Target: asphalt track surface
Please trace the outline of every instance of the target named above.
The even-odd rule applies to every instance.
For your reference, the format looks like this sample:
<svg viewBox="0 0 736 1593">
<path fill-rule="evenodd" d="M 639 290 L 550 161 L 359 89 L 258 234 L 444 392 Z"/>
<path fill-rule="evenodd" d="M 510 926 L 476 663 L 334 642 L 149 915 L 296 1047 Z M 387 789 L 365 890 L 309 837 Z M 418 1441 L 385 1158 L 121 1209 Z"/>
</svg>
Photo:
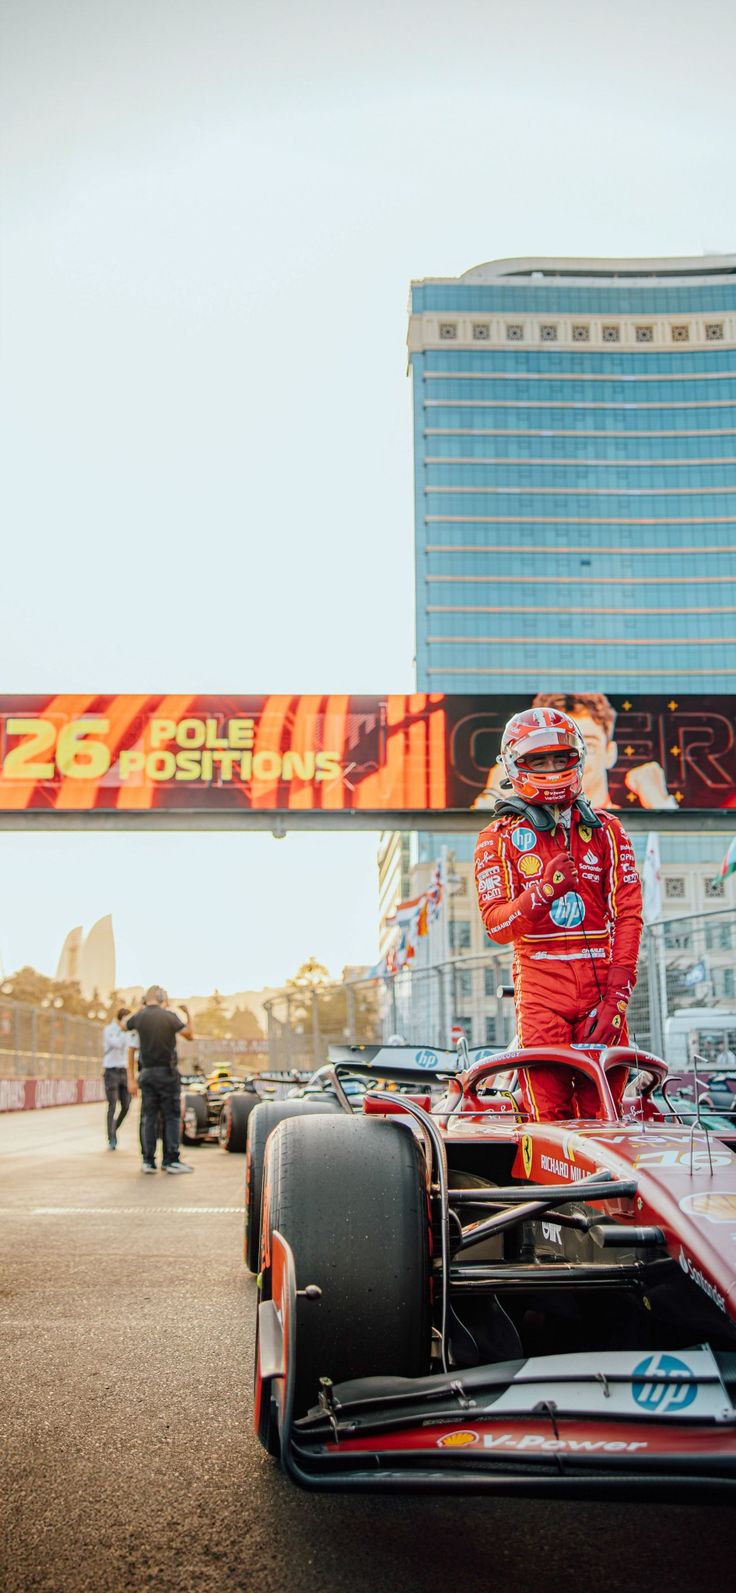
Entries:
<svg viewBox="0 0 736 1593">
<path fill-rule="evenodd" d="M 190 1152 L 197 1169 L 193 1177 L 140 1176 L 133 1108 L 116 1154 L 104 1149 L 102 1106 L 0 1116 L 0 1210 L 4 1261 L 0 1291 L 2 1448 L 2 1587 L 12 1593 L 157 1589 L 157 1593 L 325 1593 L 395 1593 L 414 1588 L 427 1593 L 525 1593 L 690 1590 L 731 1583 L 736 1557 L 734 1511 L 720 1506 L 591 1504 L 483 1499 L 306 1495 L 289 1485 L 255 1442 L 250 1425 L 255 1287 L 241 1260 L 243 1160 L 209 1146 Z"/>
</svg>

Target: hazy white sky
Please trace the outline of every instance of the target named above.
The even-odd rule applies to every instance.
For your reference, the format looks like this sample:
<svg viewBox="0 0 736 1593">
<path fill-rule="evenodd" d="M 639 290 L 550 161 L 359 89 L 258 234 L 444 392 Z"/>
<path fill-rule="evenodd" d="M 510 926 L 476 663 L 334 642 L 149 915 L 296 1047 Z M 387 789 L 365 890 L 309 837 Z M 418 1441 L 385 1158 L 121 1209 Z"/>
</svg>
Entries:
<svg viewBox="0 0 736 1593">
<path fill-rule="evenodd" d="M 412 471 L 410 397 L 404 346 L 410 278 L 456 274 L 485 259 L 516 254 L 684 254 L 733 249 L 736 233 L 733 171 L 736 10 L 724 0 L 524 0 L 424 0 L 359 7 L 321 0 L 0 0 L 1 201 L 0 205 L 2 610 L 0 692 L 71 690 L 300 691 L 409 689 L 413 683 Z M 51 970 L 66 928 L 113 910 L 123 982 L 161 978 L 179 990 L 275 984 L 312 951 L 334 968 L 376 956 L 375 836 L 146 838 L 0 835 L 0 946 L 6 969 L 28 960 Z"/>
</svg>

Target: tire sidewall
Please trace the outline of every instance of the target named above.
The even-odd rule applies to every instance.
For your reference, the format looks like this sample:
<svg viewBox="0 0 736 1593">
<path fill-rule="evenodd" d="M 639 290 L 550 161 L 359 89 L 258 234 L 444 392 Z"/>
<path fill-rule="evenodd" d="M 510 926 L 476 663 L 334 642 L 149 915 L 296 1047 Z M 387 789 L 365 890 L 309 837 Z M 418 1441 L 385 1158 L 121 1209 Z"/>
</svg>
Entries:
<svg viewBox="0 0 736 1593">
<path fill-rule="evenodd" d="M 344 1115 L 320 1123 L 284 1120 L 269 1138 L 263 1182 L 262 1299 L 270 1298 L 270 1274 L 264 1260 L 270 1255 L 272 1234 L 277 1228 L 293 1249 L 298 1289 L 314 1284 L 322 1291 L 319 1299 L 297 1301 L 295 1415 L 300 1416 L 316 1401 L 320 1376 L 328 1376 L 336 1383 L 367 1376 L 417 1377 L 429 1373 L 431 1340 L 430 1281 L 430 1225 L 423 1150 L 406 1124 Z"/>
<path fill-rule="evenodd" d="M 205 1095 L 197 1092 L 187 1092 L 182 1096 L 181 1113 L 181 1137 L 184 1144 L 193 1145 L 206 1136 L 209 1125 L 209 1116 L 207 1099 Z M 185 1114 L 188 1108 L 194 1110 L 197 1119 L 198 1131 L 195 1136 L 190 1135 L 185 1128 Z"/>
<path fill-rule="evenodd" d="M 295 1100 L 278 1102 L 260 1102 L 249 1115 L 246 1136 L 245 1218 L 244 1260 L 250 1271 L 256 1275 L 259 1269 L 261 1226 L 262 1185 L 266 1146 L 270 1135 L 281 1122 L 290 1118 L 320 1115 L 333 1115 L 340 1109 L 336 1101 L 327 1099 L 323 1102 Z"/>
<path fill-rule="evenodd" d="M 244 1154 L 246 1150 L 248 1119 L 261 1100 L 256 1094 L 235 1092 L 224 1101 L 218 1127 L 218 1136 L 221 1146 L 228 1152 L 236 1154 Z"/>
</svg>

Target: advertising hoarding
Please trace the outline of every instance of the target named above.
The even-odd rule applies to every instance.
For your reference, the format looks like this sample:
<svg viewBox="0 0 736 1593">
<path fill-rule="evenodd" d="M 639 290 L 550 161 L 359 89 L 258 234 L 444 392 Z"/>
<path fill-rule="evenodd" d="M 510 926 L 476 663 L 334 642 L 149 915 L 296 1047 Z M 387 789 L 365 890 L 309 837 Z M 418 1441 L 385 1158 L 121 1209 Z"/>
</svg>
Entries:
<svg viewBox="0 0 736 1593">
<path fill-rule="evenodd" d="M 595 693 L 471 696 L 441 694 L 214 696 L 180 695 L 68 695 L 0 698 L 0 813 L 78 813 L 317 812 L 442 814 L 487 809 L 498 795 L 501 773 L 496 762 L 504 724 L 514 711 L 551 701 L 575 716 L 588 747 L 585 788 L 594 805 L 631 811 L 722 810 L 736 806 L 736 697 L 609 697 Z"/>
</svg>

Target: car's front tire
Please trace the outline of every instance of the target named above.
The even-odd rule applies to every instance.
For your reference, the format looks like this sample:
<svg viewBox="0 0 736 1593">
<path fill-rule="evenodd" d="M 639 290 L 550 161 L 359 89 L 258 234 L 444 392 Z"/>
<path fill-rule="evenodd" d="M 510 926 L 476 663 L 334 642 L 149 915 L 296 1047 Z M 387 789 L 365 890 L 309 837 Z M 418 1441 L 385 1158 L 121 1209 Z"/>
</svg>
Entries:
<svg viewBox="0 0 736 1593">
<path fill-rule="evenodd" d="M 326 1118 L 322 1123 L 301 1119 L 283 1121 L 270 1139 L 264 1172 L 264 1213 L 263 1257 L 271 1256 L 271 1234 L 277 1229 L 293 1250 L 298 1289 L 318 1285 L 319 1299 L 298 1299 L 294 1350 L 296 1358 L 295 1416 L 302 1416 L 318 1398 L 320 1377 L 327 1376 L 335 1383 L 363 1376 L 420 1376 L 429 1373 L 431 1340 L 429 1213 L 422 1148 L 407 1125 L 343 1115 Z M 268 1389 L 262 1390 L 260 1439 L 273 1452 L 273 1420 Z M 270 1299 L 269 1267 L 264 1265 L 261 1281 L 261 1300 Z"/>
<path fill-rule="evenodd" d="M 246 1151 L 245 1226 L 244 1257 L 247 1266 L 252 1273 L 258 1273 L 259 1263 L 263 1169 L 267 1142 L 270 1135 L 280 1122 L 295 1117 L 334 1115 L 341 1111 L 337 1099 L 326 1094 L 320 1101 L 297 1099 L 275 1102 L 263 1102 L 250 1115 L 247 1126 Z"/>
</svg>

